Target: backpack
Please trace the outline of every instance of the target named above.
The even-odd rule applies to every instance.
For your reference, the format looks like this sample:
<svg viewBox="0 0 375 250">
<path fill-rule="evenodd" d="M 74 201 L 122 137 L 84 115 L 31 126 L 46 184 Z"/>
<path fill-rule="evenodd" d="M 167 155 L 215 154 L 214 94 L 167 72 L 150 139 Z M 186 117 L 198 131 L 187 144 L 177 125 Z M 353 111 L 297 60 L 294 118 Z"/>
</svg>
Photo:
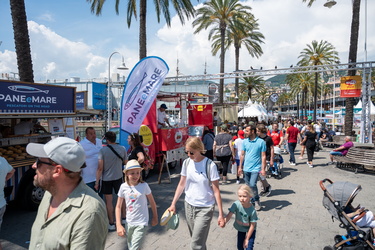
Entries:
<svg viewBox="0 0 375 250">
<path fill-rule="evenodd" d="M 206 174 L 207 177 L 209 182 L 209 186 L 211 186 L 212 185 L 211 180 L 211 173 L 210 166 L 213 161 L 211 159 L 207 158 L 205 170 Z M 185 160 L 183 164 L 185 165 L 185 168 L 187 166 L 191 159 L 189 158 L 186 159 L 188 160 Z M 216 165 L 215 162 L 214 164 Z"/>
</svg>

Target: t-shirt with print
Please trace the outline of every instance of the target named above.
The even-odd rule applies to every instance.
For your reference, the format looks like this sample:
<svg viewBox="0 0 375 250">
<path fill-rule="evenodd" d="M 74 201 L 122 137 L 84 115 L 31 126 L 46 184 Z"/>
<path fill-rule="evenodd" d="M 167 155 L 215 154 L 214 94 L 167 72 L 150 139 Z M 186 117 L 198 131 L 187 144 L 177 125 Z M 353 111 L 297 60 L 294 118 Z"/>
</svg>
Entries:
<svg viewBox="0 0 375 250">
<path fill-rule="evenodd" d="M 257 222 L 258 219 L 256 211 L 252 205 L 248 208 L 244 208 L 241 203 L 237 199 L 232 205 L 229 209 L 230 212 L 234 213 L 235 216 L 235 220 L 233 225 L 235 229 L 241 232 L 248 232 L 250 225 L 251 222 Z"/>
<path fill-rule="evenodd" d="M 275 146 L 279 145 L 282 137 L 283 137 L 283 132 L 280 130 L 269 130 L 267 134 L 267 135 L 271 137 Z"/>
<path fill-rule="evenodd" d="M 127 223 L 137 226 L 148 226 L 149 216 L 146 194 L 147 195 L 151 194 L 151 189 L 147 183 L 140 183 L 135 186 L 129 186 L 128 183 L 123 183 L 120 188 L 119 193 L 118 191 L 118 196 L 125 199 L 126 209 L 126 215 Z"/>
<path fill-rule="evenodd" d="M 186 202 L 195 207 L 207 207 L 211 206 L 215 203 L 215 199 L 213 191 L 210 185 L 209 179 L 207 178 L 206 167 L 206 163 L 208 159 L 205 157 L 201 162 L 195 162 L 189 158 L 184 160 L 182 167 L 181 174 L 182 176 L 186 176 L 185 194 L 185 198 Z M 220 178 L 218 173 L 216 164 L 213 162 L 208 166 L 210 167 L 211 181 L 216 181 Z"/>
</svg>

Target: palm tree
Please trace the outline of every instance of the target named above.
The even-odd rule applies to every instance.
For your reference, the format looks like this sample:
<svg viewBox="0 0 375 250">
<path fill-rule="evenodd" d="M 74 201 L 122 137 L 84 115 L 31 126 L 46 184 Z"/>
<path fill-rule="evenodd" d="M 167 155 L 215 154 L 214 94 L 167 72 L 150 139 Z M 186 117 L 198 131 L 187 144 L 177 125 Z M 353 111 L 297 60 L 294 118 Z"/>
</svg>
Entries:
<svg viewBox="0 0 375 250">
<path fill-rule="evenodd" d="M 29 34 L 28 31 L 26 12 L 24 0 L 10 0 L 10 4 L 14 35 L 15 46 L 17 58 L 18 71 L 19 75 L 20 81 L 34 82 L 33 68 L 31 55 Z"/>
<path fill-rule="evenodd" d="M 147 43 L 146 24 L 147 4 L 147 0 L 139 0 L 139 20 L 140 24 L 139 29 L 139 55 L 141 59 L 147 56 Z M 186 18 L 194 17 L 195 10 L 190 0 L 171 0 L 171 3 L 180 19 L 181 23 L 184 24 Z M 161 11 L 169 28 L 171 25 L 171 17 L 169 9 L 170 0 L 162 0 L 160 1 L 154 1 L 155 7 L 158 23 L 160 23 L 160 17 Z M 128 27 L 130 27 L 133 15 L 137 19 L 137 0 L 128 0 L 127 7 L 127 21 Z M 102 10 L 105 0 L 87 0 L 87 2 L 91 3 L 91 12 L 96 14 L 97 16 L 101 15 Z M 119 14 L 119 6 L 120 0 L 115 0 L 115 6 L 116 14 Z"/>
<path fill-rule="evenodd" d="M 197 17 L 193 23 L 193 27 L 196 27 L 194 34 L 198 33 L 203 30 L 213 26 L 213 28 L 209 34 L 209 40 L 215 34 L 217 29 L 221 30 L 220 31 L 221 46 L 220 61 L 220 73 L 224 73 L 225 63 L 225 35 L 227 27 L 230 21 L 236 15 L 240 16 L 243 15 L 248 15 L 252 7 L 242 5 L 238 0 L 212 0 L 208 2 L 205 2 L 202 7 L 198 9 L 196 13 Z M 224 83 L 224 79 L 220 79 L 220 89 L 219 87 L 220 97 L 219 102 L 223 104 Z"/>
<path fill-rule="evenodd" d="M 235 48 L 235 71 L 239 71 L 239 59 L 241 46 L 244 45 L 251 56 L 258 58 L 263 54 L 261 43 L 264 43 L 264 36 L 259 30 L 259 25 L 257 21 L 251 13 L 247 13 L 247 15 L 240 16 L 236 15 L 230 20 L 227 30 L 225 40 L 225 50 L 228 50 L 231 45 L 233 44 Z M 213 41 L 212 46 L 212 53 L 214 57 L 221 48 L 221 36 L 219 31 L 212 38 Z M 239 94 L 239 78 L 235 78 L 235 88 L 236 96 L 240 95 Z"/>
<path fill-rule="evenodd" d="M 300 54 L 299 58 L 302 58 L 298 63 L 299 66 L 318 65 L 323 65 L 334 64 L 339 60 L 338 53 L 335 48 L 332 44 L 326 41 L 322 41 L 318 42 L 314 40 L 311 45 L 307 44 L 307 48 L 303 49 L 303 50 Z M 317 120 L 316 110 L 317 112 L 317 103 L 318 81 L 318 72 L 315 72 L 314 100 L 314 107 L 313 120 Z"/>
<path fill-rule="evenodd" d="M 359 24 L 360 10 L 360 6 L 361 0 L 352 0 L 353 7 L 352 10 L 352 14 L 351 33 L 350 37 L 349 58 L 349 63 L 355 63 L 357 60 L 358 38 L 359 32 Z M 352 131 L 353 127 L 353 123 L 354 113 L 353 109 L 354 105 L 354 98 L 346 98 L 346 106 L 345 125 L 344 132 L 346 135 L 350 135 Z M 308 2 L 308 8 L 312 5 L 315 0 L 301 0 L 304 2 Z M 356 70 L 350 70 L 348 75 L 352 76 L 356 75 Z"/>
<path fill-rule="evenodd" d="M 252 92 L 253 90 L 260 93 L 265 89 L 265 84 L 263 78 L 260 76 L 252 76 L 251 74 L 247 74 L 249 75 L 241 79 L 245 82 L 240 83 L 240 84 L 239 88 L 240 92 L 247 92 L 248 98 L 252 99 Z"/>
<path fill-rule="evenodd" d="M 293 96 L 298 96 L 300 92 L 301 94 L 302 92 L 302 108 L 303 106 L 302 112 L 302 116 L 307 116 L 307 107 L 309 96 L 312 96 L 313 92 L 314 81 L 313 74 L 309 73 L 300 73 L 298 74 L 288 75 L 286 79 L 286 83 L 290 86 L 290 92 L 291 92 Z"/>
</svg>

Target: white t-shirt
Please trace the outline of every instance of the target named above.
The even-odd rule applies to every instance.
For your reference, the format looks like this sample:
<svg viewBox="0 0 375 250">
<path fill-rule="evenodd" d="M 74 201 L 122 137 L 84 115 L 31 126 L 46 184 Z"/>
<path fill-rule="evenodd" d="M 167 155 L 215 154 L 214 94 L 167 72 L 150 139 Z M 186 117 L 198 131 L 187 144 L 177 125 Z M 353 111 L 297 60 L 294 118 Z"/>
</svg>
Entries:
<svg viewBox="0 0 375 250">
<path fill-rule="evenodd" d="M 207 178 L 206 167 L 206 163 L 209 158 L 205 158 L 199 162 L 195 162 L 189 158 L 184 160 L 182 167 L 181 174 L 182 176 L 186 176 L 185 195 L 185 200 L 191 205 L 197 207 L 207 207 L 212 206 L 215 202 L 214 192 L 213 191 L 209 184 L 209 179 Z M 219 176 L 217 168 L 214 162 L 212 162 L 209 167 L 210 167 L 211 182 L 214 181 L 219 180 Z"/>
<path fill-rule="evenodd" d="M 161 112 L 159 108 L 157 114 L 158 115 L 157 119 L 158 119 L 158 128 L 160 128 L 163 126 L 159 124 L 160 123 L 165 123 L 165 118 L 167 118 L 167 116 L 165 112 Z"/>
<path fill-rule="evenodd" d="M 118 196 L 125 199 L 126 209 L 126 215 L 127 223 L 137 226 L 148 226 L 149 216 L 146 194 L 147 195 L 151 194 L 151 189 L 147 183 L 140 183 L 135 186 L 130 186 L 126 183 L 123 183 L 120 188 L 119 193 L 118 191 Z"/>
<path fill-rule="evenodd" d="M 86 158 L 86 167 L 82 169 L 82 175 L 81 173 L 84 182 L 86 183 L 95 182 L 96 180 L 96 173 L 98 166 L 98 158 L 99 152 L 102 147 L 102 142 L 97 137 L 96 140 L 96 144 L 94 144 L 85 138 L 80 143 L 84 149 L 85 150 Z"/>
<path fill-rule="evenodd" d="M 234 147 L 236 150 L 236 154 L 235 159 L 238 159 L 239 160 L 241 155 L 243 140 L 245 139 L 237 138 L 234 143 Z"/>
<path fill-rule="evenodd" d="M 314 124 L 314 128 L 316 133 L 320 133 L 321 131 L 321 126 L 318 124 Z"/>
<path fill-rule="evenodd" d="M 4 207 L 6 205 L 6 201 L 4 195 L 4 188 L 6 180 L 5 180 L 8 173 L 12 171 L 13 169 L 13 167 L 9 164 L 5 158 L 1 157 L 0 158 L 0 208 Z"/>
</svg>

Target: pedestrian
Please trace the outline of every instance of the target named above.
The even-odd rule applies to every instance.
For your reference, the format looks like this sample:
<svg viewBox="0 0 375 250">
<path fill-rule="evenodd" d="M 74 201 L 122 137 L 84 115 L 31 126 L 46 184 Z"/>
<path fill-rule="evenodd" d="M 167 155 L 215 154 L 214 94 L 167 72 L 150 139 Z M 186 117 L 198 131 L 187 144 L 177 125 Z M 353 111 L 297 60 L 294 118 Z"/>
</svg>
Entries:
<svg viewBox="0 0 375 250">
<path fill-rule="evenodd" d="M 229 212 L 225 218 L 225 222 L 228 223 L 232 216 L 235 215 L 235 220 L 233 226 L 238 231 L 237 236 L 237 250 L 253 250 L 256 234 L 256 227 L 258 218 L 256 211 L 254 207 L 250 201 L 252 197 L 252 193 L 249 186 L 245 185 L 240 185 L 237 191 L 238 200 L 233 203 L 229 209 Z"/>
<path fill-rule="evenodd" d="M 313 168 L 313 158 L 316 145 L 316 141 L 318 137 L 318 135 L 315 131 L 314 126 L 313 126 L 310 124 L 308 124 L 306 129 L 305 136 L 300 145 L 305 144 L 306 148 L 307 154 L 308 159 L 307 164 L 310 168 Z"/>
<path fill-rule="evenodd" d="M 265 141 L 258 137 L 256 133 L 256 129 L 255 125 L 250 125 L 245 128 L 245 136 L 246 138 L 243 143 L 240 161 L 239 174 L 244 174 L 244 179 L 246 184 L 252 189 L 253 195 L 251 200 L 254 205 L 256 210 L 259 211 L 261 208 L 260 200 L 258 192 L 257 183 L 258 178 L 259 174 L 264 175 L 266 174 L 265 170 L 266 166 L 266 145 Z"/>
<path fill-rule="evenodd" d="M 226 124 L 221 125 L 221 129 L 220 133 L 216 135 L 213 146 L 214 158 L 216 157 L 217 160 L 220 161 L 223 167 L 222 176 L 222 184 L 226 184 L 230 182 L 227 178 L 228 169 L 231 157 L 235 158 L 232 141 L 232 137 L 228 132 L 228 128 Z"/>
<path fill-rule="evenodd" d="M 145 180 L 147 176 L 146 175 L 147 167 L 144 163 L 146 158 L 144 147 L 143 149 L 141 138 L 138 133 L 133 133 L 128 136 L 128 143 L 130 146 L 128 152 L 128 160 L 137 160 L 140 165 L 141 165 L 144 171 L 140 172 L 142 173 L 142 180 Z"/>
<path fill-rule="evenodd" d="M 46 144 L 33 143 L 29 143 L 26 148 L 27 153 L 38 158 L 32 167 L 36 172 L 34 179 L 34 185 L 45 190 L 43 198 L 39 206 L 38 212 L 31 231 L 31 237 L 29 249 L 104 249 L 108 231 L 107 227 L 108 221 L 104 202 L 93 190 L 84 183 L 81 176 L 81 171 L 85 164 L 85 152 L 82 146 L 74 140 L 66 137 L 59 137 L 50 141 Z"/>
<path fill-rule="evenodd" d="M 204 130 L 202 138 L 204 146 L 204 147 L 206 151 L 204 155 L 209 158 L 209 159 L 214 160 L 213 146 L 214 142 L 215 135 L 214 134 L 209 128 L 210 127 L 204 126 Z"/>
<path fill-rule="evenodd" d="M 221 126 L 222 120 L 219 115 L 218 112 L 215 111 L 213 114 L 213 126 Z"/>
<path fill-rule="evenodd" d="M 82 171 L 82 176 L 83 180 L 86 184 L 87 185 L 95 191 L 97 191 L 95 188 L 96 177 L 96 173 L 98 168 L 98 156 L 99 152 L 102 147 L 102 143 L 101 140 L 97 139 L 95 129 L 92 127 L 87 127 L 85 131 L 85 137 L 80 143 L 82 146 L 85 152 L 86 158 L 86 166 Z"/>
<path fill-rule="evenodd" d="M 284 150 L 282 151 L 285 153 L 289 153 L 288 145 L 286 137 L 286 132 L 289 126 L 289 125 L 288 121 L 284 121 L 286 122 L 282 123 L 283 125 L 282 129 L 281 129 L 284 136 L 283 141 Z"/>
<path fill-rule="evenodd" d="M 180 180 L 175 192 L 175 194 L 171 204 L 168 210 L 171 212 L 176 213 L 176 204 L 183 192 L 185 192 L 185 203 L 184 201 L 186 219 L 191 239 L 190 249 L 200 249 L 205 250 L 211 221 L 214 213 L 215 203 L 215 199 L 217 204 L 219 213 L 218 218 L 218 224 L 221 228 L 225 226 L 222 207 L 222 203 L 219 186 L 219 177 L 216 164 L 206 157 L 202 155 L 204 148 L 202 141 L 197 137 L 190 137 L 186 142 L 185 149 L 189 157 L 183 161 Z"/>
<path fill-rule="evenodd" d="M 304 125 L 300 130 L 301 143 L 300 141 L 301 149 L 299 159 L 303 159 L 304 154 L 306 150 L 306 146 L 304 141 L 304 143 L 301 142 L 304 140 L 305 134 L 307 130 L 307 125 L 312 124 L 311 120 L 310 119 L 307 123 L 309 124 L 305 124 L 305 123 L 304 121 Z"/>
<path fill-rule="evenodd" d="M 152 212 L 152 218 L 151 225 L 155 227 L 158 223 L 158 215 L 155 201 L 151 192 L 151 190 L 148 184 L 142 181 L 141 172 L 143 169 L 136 160 L 129 160 L 124 170 L 126 182 L 122 184 L 118 193 L 118 198 L 116 206 L 116 222 L 117 234 L 124 238 L 126 234 L 128 249 L 131 250 L 136 250 L 141 248 L 146 231 L 149 219 L 149 215 L 147 201 L 149 202 Z M 121 216 L 122 207 L 125 200 L 127 217 L 126 218 L 125 229 L 122 225 Z"/>
<path fill-rule="evenodd" d="M 0 156 L 0 229 L 1 231 L 2 219 L 3 221 L 3 216 L 6 210 L 6 201 L 4 195 L 4 189 L 6 182 L 7 181 L 12 177 L 15 171 L 12 166 L 8 163 L 6 159 Z M 2 249 L 1 245 L 1 241 L 0 244 L 0 249 Z"/>
<path fill-rule="evenodd" d="M 116 135 L 113 131 L 109 131 L 105 133 L 105 138 L 107 142 L 107 146 L 102 148 L 99 152 L 98 159 L 98 167 L 96 175 L 95 189 L 99 191 L 100 187 L 100 193 L 104 195 L 108 217 L 109 222 L 108 229 L 111 231 L 116 229 L 115 224 L 114 214 L 113 197 L 113 191 L 117 194 L 123 181 L 123 171 L 122 173 L 123 166 L 127 161 L 127 153 L 125 147 L 120 145 L 116 144 Z M 126 218 L 125 208 L 123 211 L 122 218 Z"/>
<path fill-rule="evenodd" d="M 236 175 L 237 175 L 236 183 L 239 184 L 240 184 L 240 176 L 238 172 L 238 170 L 240 166 L 240 158 L 242 149 L 242 145 L 245 138 L 244 136 L 244 132 L 243 130 L 239 130 L 238 133 L 238 137 L 234 142 L 234 147 L 233 145 L 234 150 L 235 160 L 237 167 L 237 171 Z"/>
<path fill-rule="evenodd" d="M 289 126 L 286 132 L 286 140 L 288 144 L 289 154 L 290 154 L 290 158 L 289 162 L 291 166 L 295 166 L 296 164 L 295 155 L 295 149 L 297 144 L 298 138 L 301 142 L 299 131 L 298 128 L 294 127 L 294 121 L 290 120 L 292 121 L 289 121 Z"/>
<path fill-rule="evenodd" d="M 271 137 L 267 135 L 267 129 L 264 124 L 261 124 L 257 125 L 257 135 L 266 142 L 266 160 L 268 163 L 270 167 L 275 165 L 274 164 L 274 146 L 273 141 Z M 262 186 L 262 190 L 260 194 L 262 196 L 269 196 L 271 193 L 272 188 L 270 184 L 268 182 L 266 178 L 266 175 L 259 175 Z"/>
<path fill-rule="evenodd" d="M 279 130 L 278 127 L 278 122 L 277 124 L 276 122 L 272 124 L 272 129 L 270 130 L 268 130 L 267 135 L 271 137 L 273 142 L 274 146 L 281 148 L 281 145 L 283 145 L 284 138 L 282 130 Z"/>
</svg>

